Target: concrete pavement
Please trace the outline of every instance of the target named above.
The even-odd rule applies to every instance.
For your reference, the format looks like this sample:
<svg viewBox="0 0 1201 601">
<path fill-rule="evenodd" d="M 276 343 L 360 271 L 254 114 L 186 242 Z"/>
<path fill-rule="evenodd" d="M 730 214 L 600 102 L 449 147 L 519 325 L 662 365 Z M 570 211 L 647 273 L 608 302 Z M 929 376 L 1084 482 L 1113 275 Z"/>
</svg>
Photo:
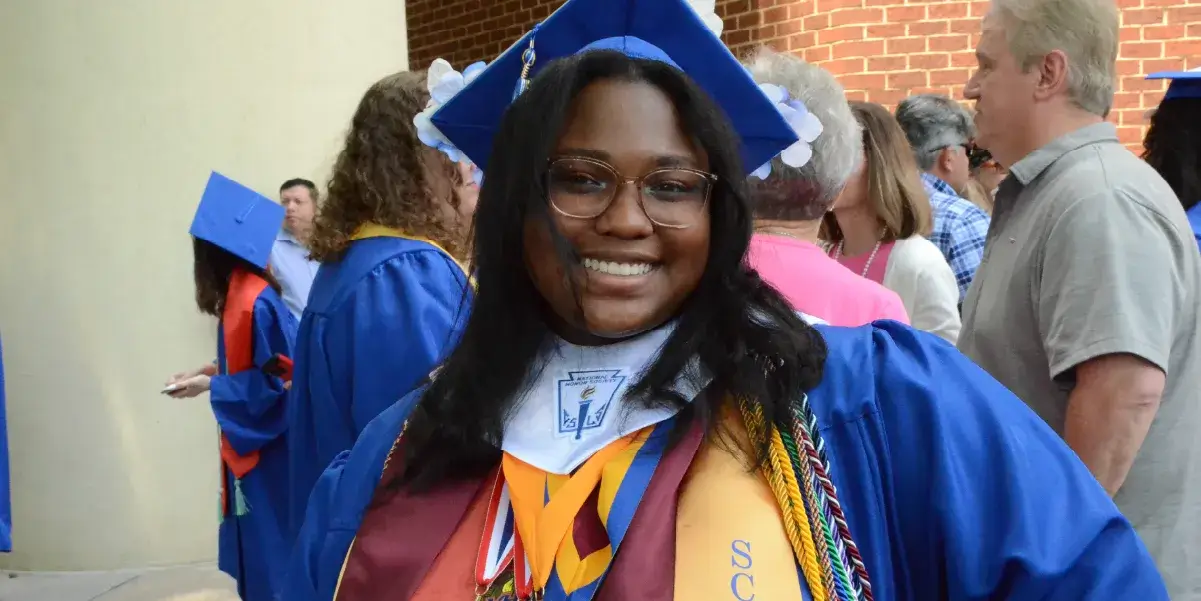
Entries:
<svg viewBox="0 0 1201 601">
<path fill-rule="evenodd" d="M 0 572 L 0 601 L 174 601 L 174 597 L 201 592 L 211 592 L 211 595 L 199 595 L 196 601 L 223 601 L 236 598 L 233 581 L 217 570 L 213 563 L 166 568 L 105 572 L 65 573 L 40 573 Z M 185 597 L 182 601 L 192 601 Z"/>
</svg>

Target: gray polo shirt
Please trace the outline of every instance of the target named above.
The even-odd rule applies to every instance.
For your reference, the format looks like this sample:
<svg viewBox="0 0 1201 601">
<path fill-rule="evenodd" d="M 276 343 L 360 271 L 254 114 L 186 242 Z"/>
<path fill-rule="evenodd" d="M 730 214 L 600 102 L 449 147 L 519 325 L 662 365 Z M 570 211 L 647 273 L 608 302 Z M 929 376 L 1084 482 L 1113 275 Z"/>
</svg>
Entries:
<svg viewBox="0 0 1201 601">
<path fill-rule="evenodd" d="M 1185 215 L 1172 190 L 1154 170 L 1119 144 L 1114 126 L 1102 122 L 1061 137 L 1017 162 L 998 192 L 983 259 L 964 302 L 959 349 L 1018 395 L 1055 430 L 1062 434 L 1074 367 L 1093 358 L 1114 353 L 1134 354 L 1163 369 L 1167 377 L 1162 404 L 1131 471 L 1114 501 L 1137 529 L 1159 564 L 1174 600 L 1201 600 L 1201 332 L 1198 317 L 1201 258 Z"/>
</svg>

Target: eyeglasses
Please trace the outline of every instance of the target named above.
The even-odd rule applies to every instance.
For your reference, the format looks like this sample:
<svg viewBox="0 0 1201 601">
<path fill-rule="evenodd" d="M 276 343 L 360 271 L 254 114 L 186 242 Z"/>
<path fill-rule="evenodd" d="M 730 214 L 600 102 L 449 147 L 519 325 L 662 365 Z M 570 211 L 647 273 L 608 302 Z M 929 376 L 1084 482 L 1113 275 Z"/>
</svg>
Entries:
<svg viewBox="0 0 1201 601">
<path fill-rule="evenodd" d="M 564 216 L 581 219 L 593 219 L 603 214 L 610 206 L 622 184 L 633 184 L 639 191 L 640 206 L 649 220 L 662 227 L 684 229 L 699 221 L 705 210 L 713 184 L 719 179 L 715 175 L 697 170 L 682 168 L 666 168 L 653 170 L 637 178 L 624 178 L 611 166 L 599 160 L 579 157 L 565 157 L 551 160 L 546 177 L 546 186 L 551 206 Z"/>
</svg>

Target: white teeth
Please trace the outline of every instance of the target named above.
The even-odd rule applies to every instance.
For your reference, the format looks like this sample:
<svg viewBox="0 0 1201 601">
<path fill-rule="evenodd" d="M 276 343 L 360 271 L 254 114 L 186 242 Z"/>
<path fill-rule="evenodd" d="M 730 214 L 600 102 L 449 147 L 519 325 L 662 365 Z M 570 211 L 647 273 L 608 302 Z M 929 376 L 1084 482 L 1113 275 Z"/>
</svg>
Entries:
<svg viewBox="0 0 1201 601">
<path fill-rule="evenodd" d="M 621 263 L 597 260 L 586 257 L 583 261 L 583 266 L 587 269 L 610 275 L 629 276 L 636 276 L 643 275 L 650 272 L 654 267 L 648 263 Z"/>
</svg>

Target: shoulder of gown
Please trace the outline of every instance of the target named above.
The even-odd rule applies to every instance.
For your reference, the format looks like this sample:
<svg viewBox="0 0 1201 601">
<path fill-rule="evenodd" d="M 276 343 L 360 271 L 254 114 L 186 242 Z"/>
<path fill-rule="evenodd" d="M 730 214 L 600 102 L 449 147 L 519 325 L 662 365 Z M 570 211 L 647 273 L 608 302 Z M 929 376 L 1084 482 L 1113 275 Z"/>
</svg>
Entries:
<svg viewBox="0 0 1201 601">
<path fill-rule="evenodd" d="M 884 321 L 856 328 L 816 326 L 826 339 L 828 354 L 822 382 L 808 394 L 827 449 L 832 473 L 854 539 L 859 545 L 872 580 L 897 590 L 896 599 L 1114 599 L 1167 600 L 1164 584 L 1142 541 L 1074 452 L 1018 398 L 944 340 L 895 322 Z"/>
<path fill-rule="evenodd" d="M 342 564 L 377 487 L 385 464 L 412 410 L 424 392 L 423 387 L 411 392 L 381 413 L 366 426 L 351 450 L 340 453 L 319 478 L 309 498 L 306 512 L 285 574 L 282 599 L 305 601 L 332 598 Z"/>
<path fill-rule="evenodd" d="M 311 292 L 306 312 L 321 313 L 327 312 L 345 303 L 366 280 L 388 278 L 389 273 L 408 272 L 422 279 L 456 285 L 461 292 L 469 282 L 462 269 L 446 252 L 427 242 L 402 238 L 371 238 L 353 242 L 340 260 L 323 265 Z"/>
</svg>

